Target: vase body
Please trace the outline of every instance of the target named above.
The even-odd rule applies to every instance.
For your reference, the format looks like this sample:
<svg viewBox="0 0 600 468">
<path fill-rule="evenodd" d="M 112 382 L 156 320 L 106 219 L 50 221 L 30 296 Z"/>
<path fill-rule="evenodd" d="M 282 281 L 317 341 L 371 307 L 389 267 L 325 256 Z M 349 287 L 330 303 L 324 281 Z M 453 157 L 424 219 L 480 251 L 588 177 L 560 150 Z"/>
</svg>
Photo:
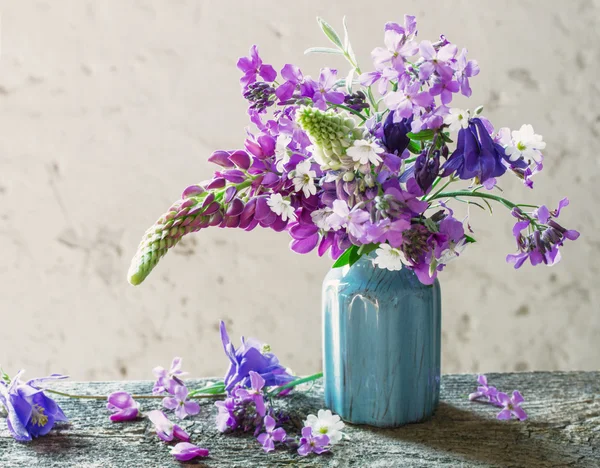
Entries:
<svg viewBox="0 0 600 468">
<path fill-rule="evenodd" d="M 405 269 L 394 271 L 378 268 L 371 256 L 362 256 L 353 266 L 332 269 L 325 278 L 323 285 L 323 361 L 325 405 L 347 422 L 382 427 L 394 427 L 424 420 L 431 416 L 439 401 L 441 352 L 441 301 L 439 281 L 430 286 L 423 285 L 412 271 Z"/>
</svg>

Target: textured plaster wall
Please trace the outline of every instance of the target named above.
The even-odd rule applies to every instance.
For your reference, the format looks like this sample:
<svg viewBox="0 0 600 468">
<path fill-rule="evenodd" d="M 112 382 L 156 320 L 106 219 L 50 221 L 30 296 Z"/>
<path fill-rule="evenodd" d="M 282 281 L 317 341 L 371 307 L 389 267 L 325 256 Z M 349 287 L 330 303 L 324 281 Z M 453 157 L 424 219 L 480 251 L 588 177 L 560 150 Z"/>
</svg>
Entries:
<svg viewBox="0 0 600 468">
<path fill-rule="evenodd" d="M 24 366 L 30 375 L 64 371 L 79 379 L 147 378 L 155 364 L 167 364 L 174 355 L 183 355 L 186 368 L 196 375 L 221 375 L 225 364 L 217 332 L 218 322 L 223 317 L 235 338 L 241 334 L 263 338 L 295 372 L 306 373 L 320 369 L 320 285 L 331 261 L 289 252 L 286 236 L 269 231 L 245 232 L 209 230 L 183 241 L 140 288 L 129 287 L 124 276 L 141 234 L 187 185 L 209 177 L 212 168 L 205 160 L 213 149 L 241 146 L 246 118 L 234 62 L 257 42 L 265 58 L 278 68 L 291 60 L 313 75 L 327 62 L 345 71 L 345 63 L 329 56 L 303 57 L 304 48 L 325 44 L 314 19 L 319 14 L 338 27 L 345 13 L 363 68 L 369 68 L 369 50 L 381 44 L 384 21 L 401 19 L 404 12 L 418 14 L 420 37 L 433 39 L 442 32 L 477 58 L 483 71 L 473 82 L 472 108 L 484 103 L 487 115 L 499 126 L 517 127 L 530 122 L 548 143 L 545 173 L 536 180 L 536 191 L 528 191 L 516 180 L 501 183 L 512 196 L 553 206 L 567 193 L 573 203 L 564 213 L 565 222 L 584 233 L 580 241 L 565 247 L 563 263 L 551 269 L 525 267 L 516 273 L 503 259 L 513 248 L 511 216 L 498 206 L 495 218 L 473 211 L 472 223 L 480 242 L 441 276 L 444 297 L 443 364 L 444 372 L 549 369 L 598 369 L 600 350 L 597 217 L 600 128 L 600 1 L 392 1 L 296 2 L 180 0 L 41 0 L 1 1 L 2 48 L 0 73 L 0 363 L 10 372 Z"/>
</svg>

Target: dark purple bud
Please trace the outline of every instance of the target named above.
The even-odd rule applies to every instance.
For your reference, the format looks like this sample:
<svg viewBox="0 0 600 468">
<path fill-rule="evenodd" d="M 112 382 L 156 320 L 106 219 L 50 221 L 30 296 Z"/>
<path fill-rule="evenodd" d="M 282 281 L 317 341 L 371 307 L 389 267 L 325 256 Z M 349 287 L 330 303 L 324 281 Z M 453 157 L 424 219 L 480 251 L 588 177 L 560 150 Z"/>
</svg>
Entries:
<svg viewBox="0 0 600 468">
<path fill-rule="evenodd" d="M 226 183 L 225 179 L 221 177 L 218 177 L 214 179 L 205 187 L 209 190 L 217 189 L 225 187 Z"/>
<path fill-rule="evenodd" d="M 389 152 L 394 154 L 401 155 L 408 146 L 410 140 L 407 135 L 411 130 L 412 116 L 408 119 L 404 118 L 399 122 L 394 123 L 394 112 L 390 112 L 387 117 L 383 127 L 383 131 L 384 135 L 382 141 Z"/>
<path fill-rule="evenodd" d="M 426 153 L 423 153 L 418 156 L 415 162 L 414 169 L 415 178 L 420 188 L 426 193 L 429 189 L 438 175 L 440 166 L 439 151 L 435 151 L 433 155 L 428 158 Z"/>
<path fill-rule="evenodd" d="M 237 198 L 232 201 L 226 212 L 227 217 L 228 216 L 234 216 L 239 217 L 243 211 L 244 209 L 244 205 L 243 201 Z"/>
<path fill-rule="evenodd" d="M 213 153 L 208 159 L 208 161 L 216 164 L 222 167 L 227 168 L 233 168 L 234 164 L 229 160 L 229 154 L 227 151 L 219 150 Z"/>
<path fill-rule="evenodd" d="M 241 150 L 236 150 L 229 156 L 229 160 L 233 162 L 237 167 L 246 170 L 250 168 L 251 162 L 250 156 L 245 151 Z"/>
<path fill-rule="evenodd" d="M 245 175 L 242 171 L 235 169 L 231 170 L 225 171 L 221 173 L 224 178 L 229 181 L 233 183 L 239 183 L 243 182 L 246 178 Z"/>
<path fill-rule="evenodd" d="M 211 204 L 214 201 L 215 197 L 214 193 L 212 192 L 208 194 L 204 200 L 202 206 L 204 208 Z"/>
<path fill-rule="evenodd" d="M 250 231 L 257 227 L 259 225 L 259 221 L 255 219 L 252 219 L 248 225 L 246 227 L 247 222 L 240 222 L 240 226 L 238 227 L 242 228 L 247 231 Z M 242 225 L 243 223 L 243 227 Z"/>
<path fill-rule="evenodd" d="M 188 198 L 202 193 L 206 190 L 204 188 L 198 185 L 193 185 L 188 187 L 184 190 L 182 194 L 182 198 Z"/>
<path fill-rule="evenodd" d="M 227 204 L 231 202 L 235 196 L 237 192 L 237 188 L 235 186 L 231 186 L 226 189 L 223 201 Z"/>
</svg>

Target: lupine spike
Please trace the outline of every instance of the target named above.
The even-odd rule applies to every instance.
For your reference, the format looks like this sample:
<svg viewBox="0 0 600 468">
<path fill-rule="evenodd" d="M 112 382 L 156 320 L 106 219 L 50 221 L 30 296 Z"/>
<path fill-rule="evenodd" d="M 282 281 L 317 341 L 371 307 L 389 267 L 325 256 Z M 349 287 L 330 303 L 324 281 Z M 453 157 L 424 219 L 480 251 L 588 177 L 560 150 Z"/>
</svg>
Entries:
<svg viewBox="0 0 600 468">
<path fill-rule="evenodd" d="M 128 281 L 133 285 L 138 285 L 142 283 L 159 261 L 167 252 L 171 248 L 177 244 L 183 236 L 189 233 L 198 231 L 208 223 L 208 219 L 203 210 L 194 210 L 200 201 L 192 197 L 179 200 L 170 207 L 169 211 L 159 218 L 154 225 L 149 228 L 144 235 L 132 260 L 128 273 Z"/>
</svg>

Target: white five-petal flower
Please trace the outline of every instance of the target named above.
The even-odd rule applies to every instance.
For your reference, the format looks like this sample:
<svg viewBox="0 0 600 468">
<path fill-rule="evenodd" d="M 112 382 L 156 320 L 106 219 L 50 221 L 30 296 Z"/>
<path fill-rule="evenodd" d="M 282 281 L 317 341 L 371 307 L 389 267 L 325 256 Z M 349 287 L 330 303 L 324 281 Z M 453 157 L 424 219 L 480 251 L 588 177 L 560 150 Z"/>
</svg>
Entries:
<svg viewBox="0 0 600 468">
<path fill-rule="evenodd" d="M 541 135 L 535 134 L 533 127 L 524 123 L 518 131 L 512 131 L 512 141 L 509 142 L 505 149 L 506 154 L 508 155 L 511 161 L 515 161 L 522 156 L 526 160 L 532 160 L 539 164 L 542 160 L 542 156 L 540 150 L 544 149 L 546 145 Z"/>
<path fill-rule="evenodd" d="M 318 411 L 317 415 L 309 414 L 304 424 L 305 427 L 311 427 L 314 435 L 328 435 L 331 446 L 341 441 L 343 434 L 341 431 L 345 426 L 338 415 L 334 415 L 330 410 L 324 410 L 322 409 Z"/>
<path fill-rule="evenodd" d="M 382 158 L 378 155 L 384 152 L 384 149 L 375 143 L 367 140 L 355 140 L 352 147 L 347 149 L 346 154 L 351 157 L 354 162 L 358 165 L 362 165 L 370 163 L 377 166 L 382 162 Z"/>
<path fill-rule="evenodd" d="M 380 268 L 395 271 L 401 270 L 407 262 L 404 253 L 399 249 L 391 247 L 388 243 L 382 243 L 376 251 L 376 255 L 374 262 Z"/>
<path fill-rule="evenodd" d="M 294 209 L 291 205 L 290 200 L 283 198 L 281 194 L 277 193 L 273 193 L 269 198 L 267 202 L 272 211 L 281 217 L 283 221 L 287 221 L 289 219 L 295 219 L 296 217 Z"/>
<path fill-rule="evenodd" d="M 468 110 L 465 110 L 457 108 L 451 108 L 448 114 L 444 118 L 444 124 L 449 125 L 449 131 L 453 132 L 468 127 L 470 114 Z"/>
<path fill-rule="evenodd" d="M 303 191 L 305 198 L 315 194 L 317 190 L 313 179 L 316 177 L 316 172 L 311 169 L 311 163 L 308 159 L 298 164 L 292 176 L 290 173 L 290 178 L 293 178 L 294 187 L 296 192 Z"/>
<path fill-rule="evenodd" d="M 275 153 L 276 159 L 276 167 L 279 172 L 283 172 L 284 168 L 284 165 L 288 163 L 290 159 L 290 152 L 288 146 L 292 140 L 292 136 L 288 134 L 279 134 L 276 141 Z"/>
</svg>

